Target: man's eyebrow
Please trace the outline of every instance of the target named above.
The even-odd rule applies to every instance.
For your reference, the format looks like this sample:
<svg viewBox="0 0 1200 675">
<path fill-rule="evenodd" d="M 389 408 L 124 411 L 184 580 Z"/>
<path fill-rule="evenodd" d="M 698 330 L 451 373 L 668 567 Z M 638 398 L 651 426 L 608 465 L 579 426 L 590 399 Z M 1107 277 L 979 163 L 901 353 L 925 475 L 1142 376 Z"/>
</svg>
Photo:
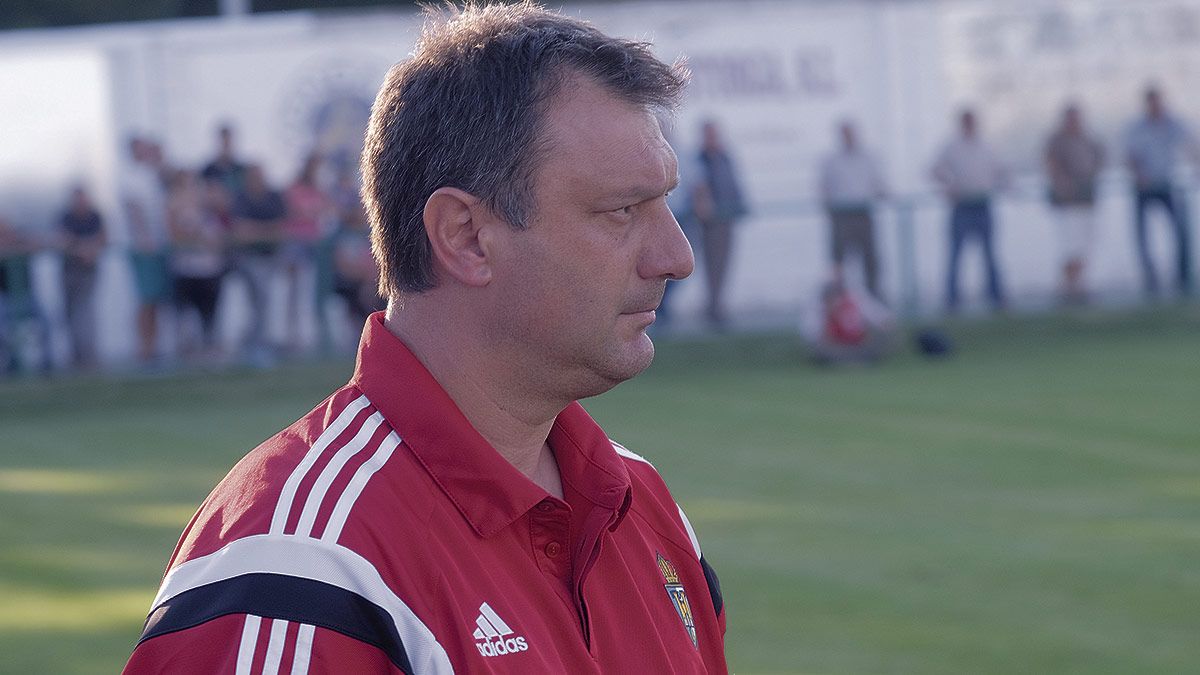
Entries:
<svg viewBox="0 0 1200 675">
<path fill-rule="evenodd" d="M 673 179 L 665 191 L 659 188 L 645 185 L 635 186 L 630 186 L 613 190 L 602 197 L 603 203 L 618 203 L 625 204 L 638 203 L 659 197 L 674 189 L 679 181 Z"/>
</svg>

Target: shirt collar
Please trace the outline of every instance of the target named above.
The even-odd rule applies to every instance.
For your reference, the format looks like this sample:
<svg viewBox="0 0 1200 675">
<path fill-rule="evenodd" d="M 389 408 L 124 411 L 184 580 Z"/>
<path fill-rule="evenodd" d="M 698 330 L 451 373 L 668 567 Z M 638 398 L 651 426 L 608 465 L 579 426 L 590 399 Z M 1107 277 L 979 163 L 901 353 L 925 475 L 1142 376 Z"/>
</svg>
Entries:
<svg viewBox="0 0 1200 675">
<path fill-rule="evenodd" d="M 407 346 L 384 326 L 382 311 L 369 317 L 361 339 L 352 384 L 366 395 L 480 537 L 489 537 L 512 524 L 549 495 L 509 463 L 471 425 L 454 402 Z M 628 471 L 603 431 L 576 401 L 558 414 L 549 437 L 562 477 L 594 505 L 615 512 L 610 527 L 615 528 L 623 518 L 631 503 L 631 484 Z"/>
</svg>

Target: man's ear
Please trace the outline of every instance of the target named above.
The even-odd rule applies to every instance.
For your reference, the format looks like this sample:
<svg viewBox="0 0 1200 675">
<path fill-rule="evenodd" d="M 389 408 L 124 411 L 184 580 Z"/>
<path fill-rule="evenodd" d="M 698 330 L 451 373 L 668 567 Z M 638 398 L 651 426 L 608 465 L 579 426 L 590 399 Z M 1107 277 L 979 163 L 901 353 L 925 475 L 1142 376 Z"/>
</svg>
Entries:
<svg viewBox="0 0 1200 675">
<path fill-rule="evenodd" d="M 490 282 L 492 271 L 485 246 L 481 242 L 479 234 L 485 226 L 486 209 L 478 198 L 458 188 L 442 187 L 433 192 L 427 200 L 423 212 L 423 221 L 438 271 L 451 277 L 468 286 L 483 286 Z"/>
</svg>

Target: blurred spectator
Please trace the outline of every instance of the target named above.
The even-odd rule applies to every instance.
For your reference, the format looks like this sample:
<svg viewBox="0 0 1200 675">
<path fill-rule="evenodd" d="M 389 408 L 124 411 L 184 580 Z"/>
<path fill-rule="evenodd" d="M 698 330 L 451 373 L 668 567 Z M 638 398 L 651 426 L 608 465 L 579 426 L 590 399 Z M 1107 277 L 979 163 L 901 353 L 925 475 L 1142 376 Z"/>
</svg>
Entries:
<svg viewBox="0 0 1200 675">
<path fill-rule="evenodd" d="M 810 312 L 802 327 L 814 360 L 825 365 L 856 362 L 874 363 L 885 357 L 893 350 L 896 343 L 897 325 L 890 311 L 863 288 L 847 281 L 841 265 L 835 265 L 832 277 L 821 289 L 815 313 Z"/>
<path fill-rule="evenodd" d="M 284 223 L 284 240 L 281 250 L 281 257 L 287 281 L 286 310 L 289 317 L 301 317 L 302 307 L 306 309 L 311 306 L 305 302 L 313 297 L 314 265 L 318 243 L 324 233 L 332 204 L 329 195 L 318 185 L 318 173 L 321 163 L 320 157 L 314 154 L 307 157 L 298 176 L 285 194 L 287 217 Z M 298 330 L 289 334 L 288 350 L 295 352 L 301 347 Z M 308 321 L 299 320 L 297 325 L 308 325 Z"/>
<path fill-rule="evenodd" d="M 372 253 L 367 219 L 360 202 L 356 199 L 351 203 L 346 201 L 340 210 L 339 229 L 334 235 L 333 254 L 333 291 L 345 301 L 351 333 L 356 335 L 361 332 L 369 314 L 384 308 L 385 303 L 378 293 L 378 269 Z"/>
<path fill-rule="evenodd" d="M 32 285 L 31 256 L 40 247 L 35 238 L 17 229 L 4 219 L 0 217 L 0 374 L 13 373 L 20 369 L 25 346 L 21 338 L 25 324 L 31 324 L 34 331 L 38 357 L 38 369 L 45 373 L 50 370 L 49 324 L 39 305 Z"/>
<path fill-rule="evenodd" d="M 677 155 L 679 184 L 667 195 L 668 206 L 685 235 L 690 240 L 696 236 L 696 227 L 694 208 L 700 171 L 693 153 L 679 152 L 668 121 L 660 119 L 660 126 L 665 139 L 674 149 Z M 656 312 L 656 330 L 660 330 L 669 325 L 672 319 L 671 297 L 681 280 L 667 279 L 663 297 Z"/>
<path fill-rule="evenodd" d="M 947 273 L 947 306 L 950 311 L 955 311 L 959 304 L 958 272 L 963 245 L 969 238 L 978 239 L 981 246 L 986 270 L 987 294 L 994 308 L 1004 308 L 1005 301 L 1000 276 L 994 253 L 992 199 L 994 193 L 1007 187 L 1009 181 L 1008 170 L 996 152 L 980 138 L 976 114 L 969 108 L 960 113 L 958 135 L 946 144 L 936 160 L 932 172 L 933 177 L 942 187 L 951 201 L 950 246 Z"/>
<path fill-rule="evenodd" d="M 131 259 L 139 303 L 137 315 L 137 329 L 139 342 L 138 355 L 143 364 L 155 360 L 158 342 L 159 307 L 170 301 L 171 285 L 168 268 L 168 235 L 166 225 L 166 198 L 161 172 L 161 157 L 150 142 L 136 136 L 130 140 L 129 146 L 132 162 L 122 178 L 122 194 L 132 243 Z"/>
<path fill-rule="evenodd" d="M 1147 293 L 1153 295 L 1158 293 L 1158 281 L 1148 243 L 1146 214 L 1150 205 L 1157 202 L 1163 207 L 1170 219 L 1177 243 L 1177 284 L 1180 291 L 1185 293 L 1191 291 L 1191 262 L 1190 245 L 1184 205 L 1172 187 L 1172 175 L 1180 159 L 1180 153 L 1188 153 L 1193 161 L 1200 163 L 1200 151 L 1192 134 L 1166 107 L 1161 93 L 1156 87 L 1149 87 L 1144 94 L 1144 116 L 1132 123 L 1127 131 L 1125 141 L 1126 159 L 1135 181 L 1136 209 L 1135 223 L 1137 248 Z"/>
<path fill-rule="evenodd" d="M 735 165 L 725 146 L 715 121 L 706 121 L 702 127 L 702 142 L 698 157 L 700 177 L 696 198 L 693 203 L 693 213 L 699 226 L 708 293 L 706 315 L 715 327 L 724 327 L 726 320 L 722 299 L 732 248 L 732 231 L 735 224 L 747 211 Z"/>
<path fill-rule="evenodd" d="M 225 266 L 223 232 L 219 217 L 224 201 L 225 191 L 217 185 L 203 182 L 195 172 L 183 170 L 175 173 L 171 181 L 168 205 L 168 222 L 171 241 L 171 270 L 174 277 L 174 296 L 179 315 L 177 319 L 180 350 L 185 359 L 215 361 L 219 356 L 216 337 L 216 310 Z M 198 317 L 198 338 L 188 329 L 187 312 L 193 309 Z"/>
<path fill-rule="evenodd" d="M 66 315 L 72 350 L 72 364 L 79 368 L 90 369 L 96 365 L 95 332 L 97 328 L 95 310 L 95 289 L 99 259 L 107 243 L 107 237 L 102 217 L 93 205 L 90 197 L 82 186 L 73 188 L 68 206 L 59 221 L 63 258 L 62 273 Z"/>
<path fill-rule="evenodd" d="M 230 124 L 226 123 L 218 127 L 218 154 L 202 169 L 202 176 L 206 181 L 218 183 L 223 187 L 232 201 L 243 191 L 247 166 L 237 159 L 234 148 L 234 133 L 233 128 Z"/>
<path fill-rule="evenodd" d="M 852 122 L 844 121 L 839 127 L 840 146 L 822 162 L 820 173 L 820 193 L 830 220 L 831 253 L 833 262 L 844 269 L 847 254 L 854 251 L 861 257 L 866 287 L 876 298 L 882 298 L 878 280 L 878 260 L 873 221 L 873 203 L 886 195 L 886 187 L 876 158 L 860 146 L 856 128 Z"/>
<path fill-rule="evenodd" d="M 243 192 L 235 199 L 233 211 L 234 219 L 232 241 L 235 267 L 246 282 L 250 298 L 250 327 L 244 345 L 246 355 L 255 366 L 270 365 L 274 358 L 266 337 L 271 285 L 278 272 L 278 254 L 286 211 L 282 195 L 268 185 L 263 169 L 257 165 L 250 165 L 246 167 Z"/>
<path fill-rule="evenodd" d="M 1049 183 L 1049 199 L 1058 216 L 1063 259 L 1062 268 L 1062 293 L 1065 301 L 1078 302 L 1086 299 L 1084 276 L 1088 254 L 1095 237 L 1095 206 L 1097 179 L 1104 162 L 1104 149 L 1101 143 L 1086 130 L 1081 111 L 1077 105 L 1072 104 L 1065 107 L 1059 127 L 1050 136 L 1045 146 L 1044 157 Z"/>
</svg>

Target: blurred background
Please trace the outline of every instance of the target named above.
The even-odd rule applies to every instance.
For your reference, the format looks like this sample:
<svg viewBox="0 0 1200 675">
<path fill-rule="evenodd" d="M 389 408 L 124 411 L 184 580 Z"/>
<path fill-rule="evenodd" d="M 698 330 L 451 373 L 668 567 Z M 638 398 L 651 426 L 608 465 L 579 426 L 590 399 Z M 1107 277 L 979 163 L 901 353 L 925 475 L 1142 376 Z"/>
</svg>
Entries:
<svg viewBox="0 0 1200 675">
<path fill-rule="evenodd" d="M 982 672 L 1195 672 L 1200 628 L 1200 434 L 1193 420 L 1200 401 L 1200 313 L 1194 297 L 1196 177 L 1200 161 L 1200 0 L 627 0 L 562 5 L 611 34 L 652 42 L 660 57 L 687 63 L 693 82 L 680 112 L 662 124 L 680 158 L 681 182 L 671 205 L 697 252 L 697 274 L 672 285 L 656 322 L 660 359 L 642 379 L 587 403 L 613 437 L 656 462 L 691 517 L 727 588 L 730 663 L 737 673 Z M 235 0 L 95 3 L 13 1 L 0 10 L 0 383 L 0 654 L 0 672 L 114 672 L 131 649 L 173 542 L 201 498 L 237 458 L 345 381 L 364 314 L 379 306 L 358 193 L 357 160 L 372 100 L 386 70 L 412 50 L 423 16 L 412 3 Z"/>
</svg>

